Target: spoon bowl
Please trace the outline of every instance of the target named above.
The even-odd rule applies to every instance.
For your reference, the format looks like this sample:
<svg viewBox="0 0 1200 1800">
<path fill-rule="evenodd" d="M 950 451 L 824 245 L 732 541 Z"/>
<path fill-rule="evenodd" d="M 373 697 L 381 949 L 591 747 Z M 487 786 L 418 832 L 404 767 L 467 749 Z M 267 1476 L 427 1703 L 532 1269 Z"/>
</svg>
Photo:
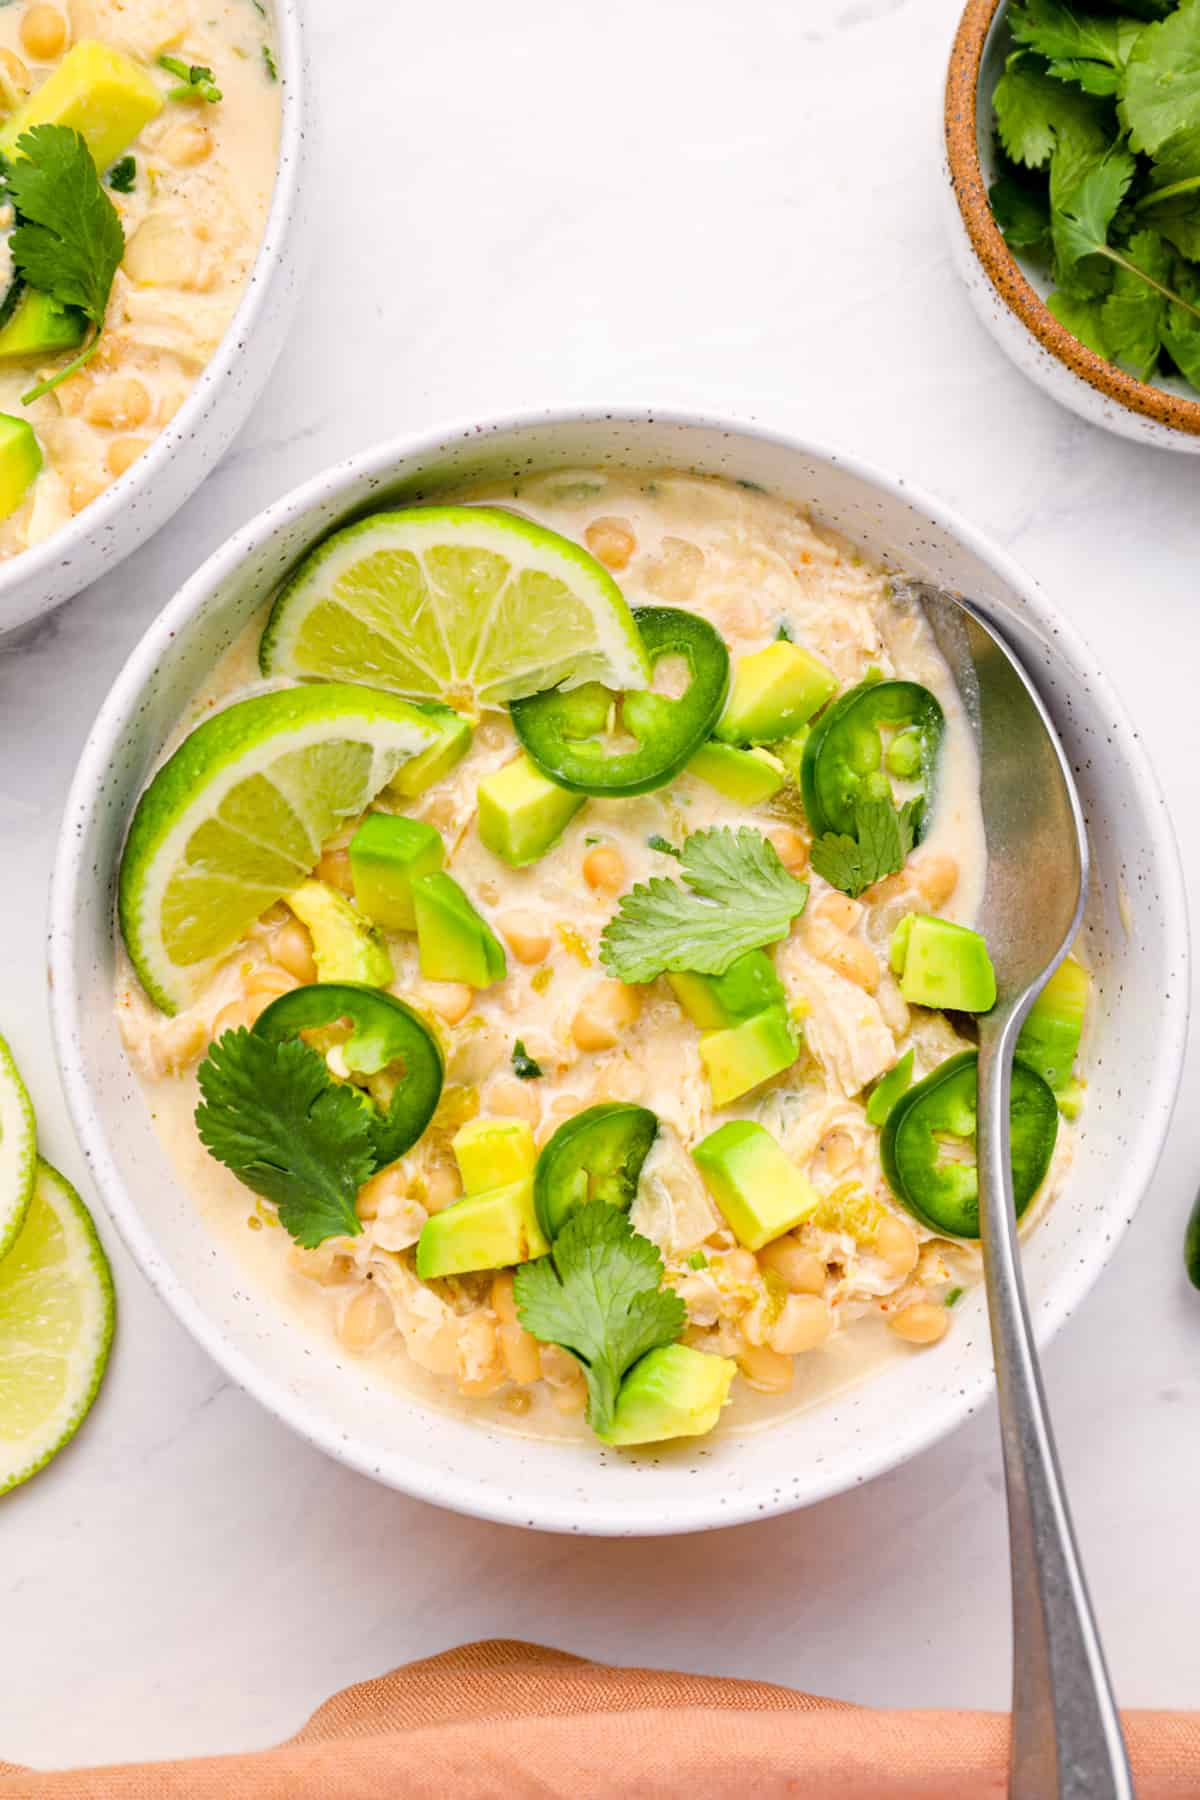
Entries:
<svg viewBox="0 0 1200 1800">
<path fill-rule="evenodd" d="M 1083 813 L 1067 758 L 1037 691 L 1015 655 L 971 603 L 929 583 L 912 583 L 907 591 L 921 606 L 964 699 L 978 742 L 988 869 L 978 925 L 988 943 L 997 981 L 997 1003 L 979 1022 L 977 1145 L 981 1242 L 998 1394 L 1009 1515 L 1013 1604 L 1013 1700 L 1010 1793 L 1015 1796 L 1132 1800 L 1133 1788 L 1120 1723 L 1076 1545 L 1047 1409 L 1022 1275 L 1012 1183 L 1009 1115 L 1012 1066 L 1019 1030 L 1032 1005 L 1080 931 L 1087 898 L 1089 855 Z"/>
</svg>

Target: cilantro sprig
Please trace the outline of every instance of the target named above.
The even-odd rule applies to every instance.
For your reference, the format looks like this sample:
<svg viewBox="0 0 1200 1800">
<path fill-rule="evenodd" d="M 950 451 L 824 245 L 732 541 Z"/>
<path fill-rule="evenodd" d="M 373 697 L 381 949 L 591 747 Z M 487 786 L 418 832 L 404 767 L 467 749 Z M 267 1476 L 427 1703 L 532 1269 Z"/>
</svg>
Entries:
<svg viewBox="0 0 1200 1800">
<path fill-rule="evenodd" d="M 588 1423 L 601 1438 L 611 1429 L 620 1381 L 632 1366 L 649 1351 L 676 1342 L 686 1324 L 686 1309 L 682 1298 L 662 1285 L 663 1265 L 657 1246 L 633 1230 L 625 1213 L 601 1199 L 579 1207 L 560 1232 L 549 1255 L 517 1268 L 514 1277 L 514 1295 L 520 1323 L 537 1339 L 560 1346 L 579 1361 L 588 1384 Z"/>
<path fill-rule="evenodd" d="M 689 834 L 679 857 L 680 874 L 685 885 L 657 876 L 627 893 L 602 933 L 599 954 L 611 973 L 627 983 L 643 983 L 671 970 L 721 975 L 742 953 L 782 939 L 807 902 L 808 887 L 787 872 L 770 842 L 754 829 L 725 827 Z"/>
<path fill-rule="evenodd" d="M 993 97 L 1001 166 L 990 195 L 996 220 L 1011 247 L 1054 279 L 1047 305 L 1064 326 L 1096 353 L 1148 380 L 1176 371 L 1200 390 L 1200 138 L 1200 0 L 1126 0 L 1121 10 L 1097 0 L 1019 0 L 1005 14 L 1014 45 Z"/>
<path fill-rule="evenodd" d="M 16 272 L 29 286 L 47 294 L 61 306 L 79 308 L 94 329 L 83 349 L 65 367 L 21 396 L 24 405 L 51 391 L 90 360 L 99 345 L 114 277 L 125 252 L 125 237 L 118 214 L 101 182 L 84 137 L 72 128 L 47 124 L 33 127 L 18 139 L 16 159 L 5 169 L 5 188 L 19 219 L 9 243 Z"/>
<path fill-rule="evenodd" d="M 372 1115 L 353 1086 L 335 1081 L 318 1052 L 298 1038 L 273 1043 L 244 1029 L 224 1033 L 210 1048 L 197 1073 L 202 1099 L 194 1114 L 200 1139 L 211 1154 L 232 1170 L 245 1185 L 276 1204 L 281 1223 L 299 1245 L 312 1249 L 331 1236 L 359 1234 L 362 1228 L 355 1207 L 357 1191 L 376 1169 Z"/>
<path fill-rule="evenodd" d="M 921 800 L 909 801 L 898 809 L 890 800 L 884 798 L 856 803 L 854 835 L 827 833 L 814 840 L 809 859 L 814 870 L 832 885 L 855 898 L 876 882 L 902 868 L 914 844 Z"/>
</svg>

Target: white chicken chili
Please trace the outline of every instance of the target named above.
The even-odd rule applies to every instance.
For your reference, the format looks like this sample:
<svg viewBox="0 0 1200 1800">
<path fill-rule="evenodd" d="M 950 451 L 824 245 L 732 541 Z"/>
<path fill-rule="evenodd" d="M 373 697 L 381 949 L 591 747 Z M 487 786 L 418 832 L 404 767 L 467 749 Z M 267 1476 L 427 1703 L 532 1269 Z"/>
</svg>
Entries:
<svg viewBox="0 0 1200 1800">
<path fill-rule="evenodd" d="M 841 1386 L 881 1355 L 925 1352 L 953 1329 L 956 1299 L 978 1272 L 973 1126 L 975 1017 L 996 998 L 987 945 L 974 928 L 987 869 L 975 744 L 962 704 L 923 617 L 894 580 L 791 503 L 737 484 L 669 472 L 568 470 L 541 474 L 356 523 L 317 548 L 200 692 L 134 817 L 121 872 L 121 922 L 128 954 L 116 997 L 124 1038 L 166 1148 L 204 1213 L 281 1305 L 298 1309 L 333 1352 L 526 1431 L 559 1431 L 576 1419 L 619 1446 L 695 1435 Z M 1088 976 L 1072 959 L 1026 1027 L 1013 1124 L 1018 1206 L 1042 1205 L 1065 1175 L 1082 1088 L 1075 1074 Z"/>
<path fill-rule="evenodd" d="M 280 88 L 270 14 L 257 0 L 23 0 L 0 13 L 0 560 L 47 539 L 128 470 L 179 409 L 233 319 L 257 252 L 275 179 L 280 123 Z"/>
</svg>

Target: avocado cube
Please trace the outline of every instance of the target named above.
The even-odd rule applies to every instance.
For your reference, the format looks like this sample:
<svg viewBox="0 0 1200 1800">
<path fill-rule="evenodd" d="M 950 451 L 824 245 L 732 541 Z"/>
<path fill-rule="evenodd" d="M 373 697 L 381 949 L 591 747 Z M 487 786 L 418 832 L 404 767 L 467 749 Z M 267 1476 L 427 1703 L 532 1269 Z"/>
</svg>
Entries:
<svg viewBox="0 0 1200 1800">
<path fill-rule="evenodd" d="M 308 929 L 313 939 L 313 953 L 319 979 L 327 982 L 350 981 L 386 989 L 395 977 L 390 954 L 371 924 L 341 893 L 321 881 L 309 880 L 285 898 L 287 906 Z"/>
<path fill-rule="evenodd" d="M 75 348 L 82 344 L 85 333 L 85 317 L 79 310 L 61 305 L 49 295 L 33 288 L 25 288 L 8 320 L 0 329 L 0 360 L 8 361 L 45 356 Z"/>
<path fill-rule="evenodd" d="M 1072 1081 L 1072 1071 L 1081 1040 L 1090 980 L 1087 970 L 1074 957 L 1068 957 L 1052 975 L 1034 1003 L 1021 1029 L 1016 1048 L 1017 1055 L 1040 1073 L 1059 1098 L 1060 1109 L 1068 1118 L 1076 1115 L 1069 1109 L 1072 1104 L 1078 1112 L 1078 1095 L 1071 1092 L 1080 1086 Z"/>
<path fill-rule="evenodd" d="M 736 960 L 722 976 L 711 976 L 687 972 L 669 973 L 667 979 L 678 1001 L 693 1022 L 704 1031 L 718 1031 L 739 1024 L 769 1007 L 786 1004 L 786 994 L 768 954 L 761 949 L 747 952 Z"/>
<path fill-rule="evenodd" d="M 469 1121 L 455 1135 L 452 1146 L 459 1169 L 465 1194 L 469 1196 L 517 1183 L 532 1175 L 538 1156 L 531 1128 L 527 1121 L 510 1118 L 487 1118 Z"/>
<path fill-rule="evenodd" d="M 584 802 L 584 796 L 570 792 L 546 778 L 525 753 L 480 783 L 477 792 L 479 837 L 484 846 L 513 867 L 523 867 L 541 858 L 553 845 Z"/>
<path fill-rule="evenodd" d="M 501 944 L 456 881 L 444 873 L 434 872 L 412 880 L 411 891 L 416 917 L 420 971 L 426 979 L 459 982 L 484 990 L 505 977 L 508 962 Z"/>
<path fill-rule="evenodd" d="M 900 979 L 901 993 L 907 1003 L 945 1010 L 987 1012 L 996 1002 L 995 975 L 984 938 L 979 933 L 934 915 L 909 913 L 895 929 L 889 949 L 889 962 Z"/>
<path fill-rule="evenodd" d="M 730 800 L 748 806 L 758 805 L 773 797 L 785 785 L 786 774 L 782 763 L 768 751 L 760 748 L 743 749 L 709 740 L 698 749 L 687 764 L 687 772 L 704 781 Z"/>
<path fill-rule="evenodd" d="M 771 743 L 789 735 L 807 722 L 837 692 L 837 678 L 827 666 L 796 644 L 779 640 L 741 659 L 736 666 L 729 700 L 714 735 L 731 744 Z"/>
<path fill-rule="evenodd" d="M 123 53 L 97 41 L 85 39 L 77 42 L 41 85 L 30 95 L 0 130 L 0 153 L 11 158 L 21 135 L 37 125 L 52 124 L 74 129 L 82 135 L 98 169 L 104 171 L 121 156 L 147 123 L 157 117 L 164 105 L 164 97 L 146 70 Z"/>
<path fill-rule="evenodd" d="M 388 785 L 387 792 L 404 799 L 416 798 L 448 773 L 464 756 L 471 744 L 473 733 L 471 722 L 453 709 L 436 702 L 418 703 L 417 709 L 426 715 L 438 731 L 438 739 L 425 750 L 402 765 Z"/>
<path fill-rule="evenodd" d="M 734 1027 L 707 1032 L 700 1040 L 699 1052 L 709 1078 L 714 1104 L 719 1107 L 728 1104 L 787 1069 L 797 1059 L 798 1049 L 786 1009 L 781 1004 L 767 1008 Z"/>
<path fill-rule="evenodd" d="M 416 1270 L 422 1280 L 511 1266 L 547 1254 L 550 1247 L 541 1231 L 534 1208 L 532 1174 L 517 1182 L 467 1197 L 429 1218 L 423 1227 L 417 1245 Z"/>
<path fill-rule="evenodd" d="M 820 1196 L 766 1128 L 750 1120 L 734 1120 L 717 1129 L 694 1148 L 692 1155 L 719 1209 L 741 1245 L 754 1252 L 794 1228 L 814 1213 Z"/>
<path fill-rule="evenodd" d="M 598 1435 L 614 1446 L 631 1446 L 702 1435 L 713 1429 L 727 1400 L 737 1365 L 733 1360 L 677 1344 L 655 1348 L 642 1357 L 621 1381 L 610 1429 Z"/>
<path fill-rule="evenodd" d="M 42 468 L 43 458 L 36 435 L 28 421 L 0 412 L 0 519 L 9 517 L 20 504 Z"/>
<path fill-rule="evenodd" d="M 446 848 L 439 833 L 426 822 L 374 812 L 365 818 L 352 839 L 349 851 L 355 898 L 360 909 L 377 924 L 389 930 L 416 931 L 416 916 L 411 889 L 413 879 L 443 869 Z"/>
</svg>

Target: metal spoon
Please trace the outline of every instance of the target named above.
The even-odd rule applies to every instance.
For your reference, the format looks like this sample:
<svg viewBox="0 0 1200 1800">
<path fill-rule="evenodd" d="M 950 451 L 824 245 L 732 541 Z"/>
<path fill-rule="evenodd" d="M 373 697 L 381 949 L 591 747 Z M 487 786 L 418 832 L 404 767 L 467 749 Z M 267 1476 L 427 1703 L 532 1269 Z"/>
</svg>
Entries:
<svg viewBox="0 0 1200 1800">
<path fill-rule="evenodd" d="M 1037 692 L 1015 656 L 972 604 L 930 584 L 911 582 L 907 590 L 920 603 L 964 699 L 978 740 L 988 869 L 979 927 L 986 936 L 997 977 L 998 1003 L 979 1020 L 977 1149 L 982 1248 L 997 1385 L 1010 1531 L 1014 1665 L 1009 1793 L 1019 1800 L 1132 1800 L 1134 1791 L 1120 1724 L 1074 1536 L 1044 1395 L 1022 1276 L 1010 1168 L 1009 1098 L 1013 1053 L 1020 1027 L 1036 997 L 1069 949 L 1081 925 L 1087 894 L 1089 855 L 1082 810 L 1065 754 Z"/>
</svg>

